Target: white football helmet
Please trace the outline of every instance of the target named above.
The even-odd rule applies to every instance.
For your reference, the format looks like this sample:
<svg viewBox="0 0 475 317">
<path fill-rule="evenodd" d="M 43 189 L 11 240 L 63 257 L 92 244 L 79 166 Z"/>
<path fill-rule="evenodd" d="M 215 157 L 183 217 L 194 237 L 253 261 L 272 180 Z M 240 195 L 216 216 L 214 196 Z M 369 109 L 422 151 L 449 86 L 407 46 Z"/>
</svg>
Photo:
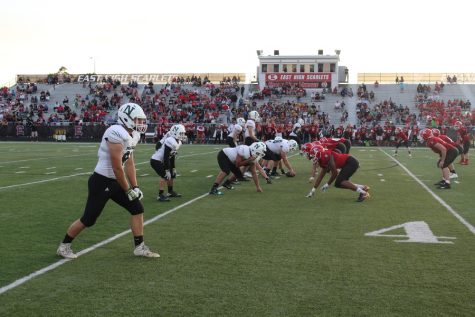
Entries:
<svg viewBox="0 0 475 317">
<path fill-rule="evenodd" d="M 301 125 L 299 126 L 303 126 L 305 122 L 304 121 L 302 118 L 299 118 L 297 122 L 299 124 Z"/>
<path fill-rule="evenodd" d="M 281 141 L 284 139 L 282 137 L 278 136 L 274 138 L 274 141 Z"/>
<path fill-rule="evenodd" d="M 234 126 L 234 129 L 240 133 L 242 132 L 243 128 L 241 125 L 238 124 Z"/>
<path fill-rule="evenodd" d="M 249 112 L 249 119 L 256 121 L 254 122 L 259 122 L 260 120 L 260 116 L 258 112 L 256 111 L 253 111 Z"/>
<path fill-rule="evenodd" d="M 135 130 L 140 133 L 145 133 L 147 129 L 147 123 L 137 123 L 135 119 L 142 119 L 146 120 L 146 116 L 142 108 L 138 104 L 132 103 L 126 103 L 121 106 L 118 111 L 118 119 L 119 123 L 126 127 L 130 129 Z"/>
<path fill-rule="evenodd" d="M 291 139 L 292 140 L 288 140 L 289 147 L 290 151 L 293 151 L 298 150 L 299 146 L 298 148 L 298 144 L 295 140 Z"/>
<path fill-rule="evenodd" d="M 240 117 L 241 118 L 237 118 L 237 124 L 243 127 L 245 126 L 246 120 L 244 118 Z"/>
<path fill-rule="evenodd" d="M 267 148 L 264 142 L 254 142 L 249 146 L 250 150 L 251 156 L 255 158 L 259 158 L 264 156 Z"/>
<path fill-rule="evenodd" d="M 185 127 L 181 124 L 177 124 L 177 125 L 172 126 L 170 130 L 169 131 L 169 135 L 174 138 L 181 141 L 185 141 L 186 139 L 186 131 Z"/>
</svg>

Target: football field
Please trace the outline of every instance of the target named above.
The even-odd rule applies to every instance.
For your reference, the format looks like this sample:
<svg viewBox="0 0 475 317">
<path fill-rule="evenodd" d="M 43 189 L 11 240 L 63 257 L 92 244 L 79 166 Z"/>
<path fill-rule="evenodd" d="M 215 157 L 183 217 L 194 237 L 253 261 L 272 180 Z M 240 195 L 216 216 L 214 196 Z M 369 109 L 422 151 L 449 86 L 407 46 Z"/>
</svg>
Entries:
<svg viewBox="0 0 475 317">
<path fill-rule="evenodd" d="M 96 164 L 98 143 L 32 143 L 0 142 L 0 316 L 343 316 L 475 316 L 475 207 L 473 203 L 475 180 L 475 167 L 456 165 L 458 179 L 452 181 L 452 189 L 440 190 L 433 185 L 441 178 L 435 154 L 426 148 L 415 148 L 411 157 L 401 148 L 397 157 L 392 156 L 393 148 L 353 147 L 350 153 L 360 161 L 360 167 L 350 180 L 371 186 L 371 199 L 357 204 L 355 192 L 331 187 L 325 194 L 318 190 L 315 197 L 305 198 L 312 186 L 308 181 L 311 165 L 303 156 L 293 155 L 290 160 L 298 175 L 293 178 L 282 176 L 269 185 L 261 181 L 264 192 L 258 194 L 252 181 L 243 183 L 219 196 L 206 195 L 218 172 L 216 156 L 221 147 L 210 145 L 183 145 L 176 162 L 178 174 L 174 189 L 184 195 L 169 202 L 156 202 L 159 178 L 148 164 L 155 146 L 141 143 L 134 153 L 139 184 L 145 196 L 145 243 L 162 256 L 158 259 L 134 257 L 132 236 L 129 230 L 129 214 L 110 200 L 95 226 L 84 231 L 73 243 L 73 250 L 81 255 L 76 260 L 64 260 L 56 256 L 56 249 L 71 222 L 81 216 L 87 196 L 87 181 Z"/>
</svg>

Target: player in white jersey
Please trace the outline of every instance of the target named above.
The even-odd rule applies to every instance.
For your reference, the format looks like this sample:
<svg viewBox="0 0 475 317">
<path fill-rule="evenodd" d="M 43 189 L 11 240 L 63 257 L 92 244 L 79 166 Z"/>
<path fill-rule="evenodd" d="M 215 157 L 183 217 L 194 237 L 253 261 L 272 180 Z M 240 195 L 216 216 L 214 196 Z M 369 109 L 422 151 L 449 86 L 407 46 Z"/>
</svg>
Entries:
<svg viewBox="0 0 475 317">
<path fill-rule="evenodd" d="M 239 124 L 234 124 L 232 129 L 228 135 L 227 138 L 227 144 L 231 147 L 233 148 L 237 146 L 239 138 L 241 134 L 243 129 L 242 128 Z"/>
<path fill-rule="evenodd" d="M 146 131 L 147 127 L 145 114 L 139 105 L 132 103 L 126 103 L 118 109 L 118 125 L 110 126 L 104 133 L 98 152 L 98 161 L 94 171 L 88 182 L 88 196 L 83 216 L 71 224 L 63 240 L 58 247 L 57 254 L 65 258 L 73 259 L 78 256 L 71 250 L 71 243 L 85 228 L 93 226 L 103 210 L 109 198 L 126 209 L 131 215 L 130 223 L 135 245 L 134 255 L 148 257 L 159 257 L 158 253 L 152 252 L 143 242 L 143 216 L 144 208 L 140 201 L 143 197 L 143 193 L 138 186 L 134 161 L 133 152 L 140 138 L 140 134 Z"/>
<path fill-rule="evenodd" d="M 250 111 L 249 114 L 247 122 L 246 122 L 244 130 L 245 130 L 244 135 L 245 146 L 246 145 L 250 145 L 253 143 L 258 141 L 257 137 L 256 136 L 256 122 L 260 122 L 260 116 L 258 112 L 256 111 Z"/>
<path fill-rule="evenodd" d="M 173 190 L 174 180 L 176 178 L 175 159 L 178 151 L 183 142 L 186 138 L 186 131 L 184 126 L 180 124 L 173 126 L 163 139 L 157 142 L 155 153 L 152 156 L 150 162 L 151 166 L 161 178 L 159 186 L 159 193 L 157 200 L 161 202 L 171 201 L 169 197 L 181 197 L 181 195 Z M 164 195 L 164 188 L 167 184 L 168 195 Z"/>
<path fill-rule="evenodd" d="M 240 145 L 234 148 L 229 147 L 224 149 L 219 152 L 217 158 L 220 169 L 220 171 L 210 191 L 210 194 L 215 195 L 222 195 L 218 188 L 224 178 L 232 172 L 234 175 L 227 179 L 223 185 L 225 187 L 229 189 L 233 189 L 231 183 L 236 179 L 241 179 L 243 176 L 240 167 L 243 166 L 250 166 L 250 168 L 257 192 L 262 192 L 262 188 L 260 186 L 256 170 L 257 161 L 265 154 L 265 144 L 262 142 L 255 142 L 249 146 L 245 145 Z"/>
<path fill-rule="evenodd" d="M 293 139 L 294 140 L 298 143 L 300 149 L 301 139 L 301 131 L 302 127 L 304 124 L 304 120 L 300 118 L 299 118 L 297 122 L 293 125 L 292 130 L 289 135 L 289 139 Z"/>
<path fill-rule="evenodd" d="M 265 142 L 267 149 L 265 154 L 263 158 L 264 161 L 267 161 L 266 168 L 265 167 L 266 172 L 273 176 L 277 175 L 276 170 L 280 160 L 288 169 L 287 176 L 291 177 L 295 176 L 295 172 L 289 161 L 287 156 L 290 151 L 298 150 L 298 146 L 297 141 L 293 140 L 277 139 L 269 140 Z M 272 170 L 272 172 L 269 171 Z"/>
</svg>

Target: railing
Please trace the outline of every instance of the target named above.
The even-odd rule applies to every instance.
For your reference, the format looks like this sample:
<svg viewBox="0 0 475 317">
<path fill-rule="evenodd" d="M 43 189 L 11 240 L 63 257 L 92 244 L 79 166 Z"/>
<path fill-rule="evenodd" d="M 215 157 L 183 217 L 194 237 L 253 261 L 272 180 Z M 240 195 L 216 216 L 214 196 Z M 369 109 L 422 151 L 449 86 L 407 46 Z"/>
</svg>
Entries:
<svg viewBox="0 0 475 317">
<path fill-rule="evenodd" d="M 457 83 L 470 84 L 470 83 L 475 84 L 475 73 L 358 73 L 357 78 L 357 83 L 374 84 L 377 80 L 379 84 L 396 84 L 396 78 L 400 80 L 402 76 L 404 79 L 404 83 L 417 84 L 421 83 L 424 84 L 432 84 L 436 82 L 444 82 L 445 84 L 449 83 L 448 78 L 449 76 L 452 80 L 455 75 Z"/>
</svg>

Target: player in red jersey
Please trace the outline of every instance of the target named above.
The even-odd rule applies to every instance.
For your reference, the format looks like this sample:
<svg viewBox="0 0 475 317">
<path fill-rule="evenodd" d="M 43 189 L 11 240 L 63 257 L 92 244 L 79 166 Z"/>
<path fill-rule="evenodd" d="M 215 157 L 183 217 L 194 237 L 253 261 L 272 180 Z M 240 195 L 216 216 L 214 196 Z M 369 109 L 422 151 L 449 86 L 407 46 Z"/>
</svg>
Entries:
<svg viewBox="0 0 475 317">
<path fill-rule="evenodd" d="M 442 180 L 438 183 L 435 184 L 441 189 L 451 189 L 450 180 L 450 172 L 448 166 L 454 161 L 458 154 L 457 149 L 453 146 L 444 141 L 439 138 L 433 136 L 431 129 L 425 128 L 420 133 L 423 140 L 426 141 L 427 146 L 431 148 L 432 151 L 438 154 L 440 158 L 437 163 L 437 165 L 442 171 Z"/>
<path fill-rule="evenodd" d="M 326 173 L 331 172 L 330 180 L 321 187 L 321 189 L 324 193 L 335 180 L 335 187 L 340 188 L 347 189 L 358 192 L 359 194 L 357 202 L 361 202 L 370 197 L 369 192 L 369 187 L 365 185 L 354 184 L 349 180 L 359 167 L 359 163 L 356 158 L 348 154 L 342 154 L 329 150 L 321 149 L 316 152 L 314 160 L 316 164 L 321 167 L 321 171 L 312 188 L 307 197 L 312 197 L 315 193 L 316 190 L 322 181 Z M 340 172 L 336 171 L 340 168 Z"/>
<path fill-rule="evenodd" d="M 433 130 L 432 128 L 432 133 L 434 137 L 437 137 L 444 141 L 453 146 L 457 149 L 459 155 L 463 152 L 463 148 L 460 144 L 456 144 L 451 138 L 446 135 L 442 134 L 441 133 L 439 129 L 434 128 Z M 452 162 L 448 167 L 450 172 L 450 178 L 457 178 L 458 176 L 455 170 L 454 165 Z"/>
<path fill-rule="evenodd" d="M 406 132 L 399 128 L 396 128 L 395 131 L 395 137 L 397 144 L 396 143 L 396 148 L 394 153 L 394 157 L 398 155 L 398 148 L 402 145 L 404 145 L 406 148 L 410 157 L 412 156 L 411 153 L 409 146 L 408 136 L 406 133 Z"/>
<path fill-rule="evenodd" d="M 462 145 L 463 149 L 464 150 L 460 153 L 461 155 L 461 161 L 458 163 L 464 165 L 468 165 L 469 156 L 468 152 L 470 147 L 471 137 L 463 123 L 459 121 L 458 120 L 455 124 L 455 128 L 457 129 L 458 138 L 457 143 Z"/>
</svg>

